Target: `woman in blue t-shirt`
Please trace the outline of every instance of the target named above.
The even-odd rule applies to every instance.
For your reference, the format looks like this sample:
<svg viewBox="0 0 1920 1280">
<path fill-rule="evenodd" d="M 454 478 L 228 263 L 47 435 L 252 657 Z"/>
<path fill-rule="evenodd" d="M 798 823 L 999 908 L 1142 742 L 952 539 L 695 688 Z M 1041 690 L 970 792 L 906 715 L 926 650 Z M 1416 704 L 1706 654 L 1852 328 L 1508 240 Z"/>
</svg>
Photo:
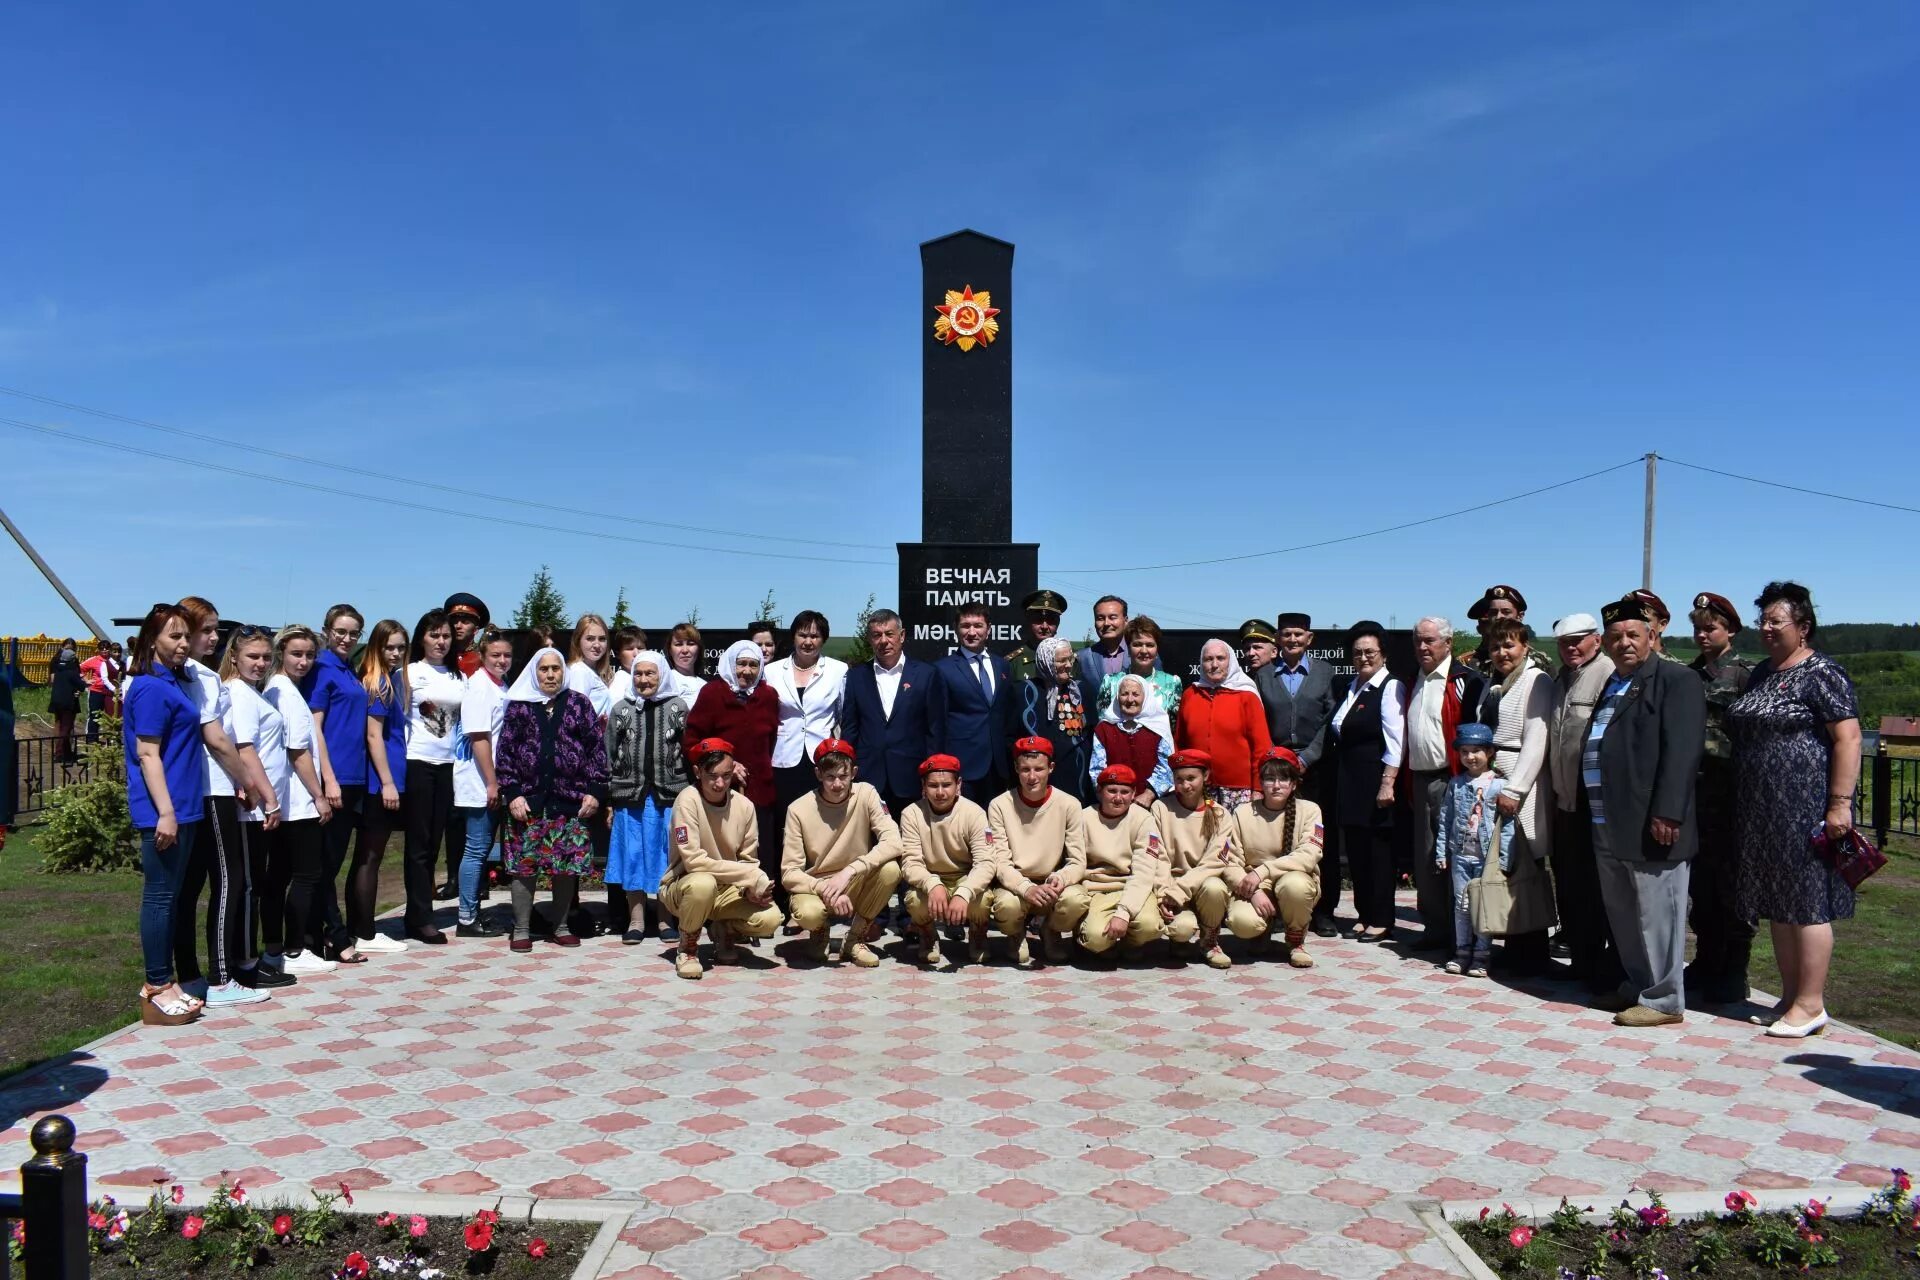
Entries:
<svg viewBox="0 0 1920 1280">
<path fill-rule="evenodd" d="M 393 831 L 401 824 L 406 772 L 406 735 L 410 701 L 406 669 L 408 635 L 405 626 L 393 618 L 376 622 L 360 658 L 359 677 L 368 699 L 366 741 L 368 787 L 345 891 L 346 925 L 357 941 L 343 953 L 328 957 L 354 964 L 362 954 L 405 951 L 407 944 L 377 933 L 374 926 L 380 865 Z"/>
<path fill-rule="evenodd" d="M 129 811 L 140 836 L 143 879 L 140 931 L 146 981 L 140 992 L 141 1019 L 147 1024 L 178 1025 L 199 1018 L 203 1004 L 184 993 L 174 978 L 173 953 L 178 897 L 203 814 L 204 788 L 201 719 L 183 674 L 191 650 L 191 628 L 187 614 L 175 605 L 159 604 L 144 619 L 130 659 L 132 675 L 124 705 L 124 743 Z"/>
</svg>

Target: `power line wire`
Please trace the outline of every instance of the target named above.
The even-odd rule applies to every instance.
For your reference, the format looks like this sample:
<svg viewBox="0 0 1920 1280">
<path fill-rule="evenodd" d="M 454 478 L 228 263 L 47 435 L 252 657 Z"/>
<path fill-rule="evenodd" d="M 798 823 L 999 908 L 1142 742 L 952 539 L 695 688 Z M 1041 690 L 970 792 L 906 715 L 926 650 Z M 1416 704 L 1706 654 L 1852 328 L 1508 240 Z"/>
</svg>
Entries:
<svg viewBox="0 0 1920 1280">
<path fill-rule="evenodd" d="M 1271 557 L 1362 540 L 1473 514 L 1579 483 L 1630 467 L 1643 465 L 1644 457 L 1640 456 L 1621 463 L 1547 485 L 1465 508 L 1396 524 L 1368 531 L 1273 550 L 1196 560 L 1147 565 L 1092 568 L 1073 568 L 1046 566 L 1047 573 L 1088 574 L 1111 574 L 1209 566 Z"/>
<path fill-rule="evenodd" d="M 1690 469 L 1755 484 L 1833 500 L 1920 515 L 1920 508 L 1845 495 L 1753 477 L 1687 462 L 1664 455 L 1655 454 L 1660 461 Z"/>
<path fill-rule="evenodd" d="M 785 543 L 800 543 L 856 549 L 894 550 L 890 544 L 863 544 L 779 534 L 766 534 L 728 529 L 711 528 L 645 519 L 611 512 L 584 511 L 535 500 L 448 485 L 414 477 L 325 460 L 196 431 L 176 427 L 0 385 L 0 393 L 120 423 L 231 449 L 238 449 L 294 463 L 397 484 L 408 484 L 456 496 L 491 501 L 586 519 L 611 520 L 690 533 Z"/>
<path fill-rule="evenodd" d="M 0 424 L 118 452 L 129 453 L 149 461 L 156 459 L 204 471 L 213 471 L 250 480 L 263 481 L 330 495 L 387 505 L 436 515 L 616 542 L 666 548 L 676 551 L 839 564 L 888 565 L 888 561 L 683 544 L 595 530 L 577 529 L 485 513 L 439 507 L 388 496 L 366 493 L 168 454 L 149 454 L 121 442 L 98 439 L 62 429 L 0 416 Z"/>
</svg>

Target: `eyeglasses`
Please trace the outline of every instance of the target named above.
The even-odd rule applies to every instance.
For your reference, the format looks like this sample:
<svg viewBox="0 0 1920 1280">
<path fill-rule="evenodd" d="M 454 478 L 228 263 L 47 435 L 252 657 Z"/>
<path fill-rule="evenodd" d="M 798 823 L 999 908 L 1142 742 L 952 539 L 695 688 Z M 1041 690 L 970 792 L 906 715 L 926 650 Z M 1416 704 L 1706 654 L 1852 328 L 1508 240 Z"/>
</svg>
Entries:
<svg viewBox="0 0 1920 1280">
<path fill-rule="evenodd" d="M 344 639 L 358 639 L 363 633 L 362 629 L 349 629 L 336 627 L 329 630 L 329 635 Z"/>
</svg>

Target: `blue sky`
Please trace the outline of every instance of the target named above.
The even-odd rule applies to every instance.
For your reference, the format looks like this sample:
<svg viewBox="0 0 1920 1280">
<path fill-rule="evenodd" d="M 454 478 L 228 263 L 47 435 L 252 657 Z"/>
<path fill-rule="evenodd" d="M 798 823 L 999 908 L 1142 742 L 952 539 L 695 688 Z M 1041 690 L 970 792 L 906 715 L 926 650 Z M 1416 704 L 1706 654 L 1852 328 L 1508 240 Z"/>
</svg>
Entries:
<svg viewBox="0 0 1920 1280">
<path fill-rule="evenodd" d="M 919 241 L 968 225 L 1017 242 L 1015 527 L 1085 624 L 1093 596 L 1114 589 L 1170 625 L 1203 625 L 1301 607 L 1328 621 L 1461 613 L 1489 581 L 1520 585 L 1538 623 L 1611 597 L 1639 581 L 1642 474 L 1634 467 L 1479 515 L 1316 551 L 1185 570 L 1077 572 L 1283 548 L 1473 505 L 1658 451 L 1682 460 L 1915 506 L 1920 260 L 1913 247 L 1920 6 L 1887 4 L 1070 6 L 477 4 L 136 7 L 11 3 L 0 24 L 0 385 L 379 474 L 345 475 L 0 394 L 0 416 L 117 443 L 113 451 L 0 424 L 0 502 L 102 617 L 198 591 L 236 617 L 315 620 L 337 598 L 408 619 L 455 588 L 478 591 L 504 615 L 544 560 L 574 608 L 609 610 L 623 583 L 642 621 L 743 622 L 770 586 L 785 612 L 819 606 L 844 630 L 867 593 L 895 594 L 894 542 L 919 537 Z M 1802 577 L 1832 620 L 1910 620 L 1919 519 L 1663 467 L 1655 586 L 1673 603 L 1707 588 L 1747 602 L 1769 576 Z M 79 628 L 21 554 L 0 544 L 0 633 Z M 602 535 L 546 532 L 318 493 L 186 465 L 199 462 Z M 565 515 L 425 489 L 417 481 L 552 504 Z"/>
</svg>

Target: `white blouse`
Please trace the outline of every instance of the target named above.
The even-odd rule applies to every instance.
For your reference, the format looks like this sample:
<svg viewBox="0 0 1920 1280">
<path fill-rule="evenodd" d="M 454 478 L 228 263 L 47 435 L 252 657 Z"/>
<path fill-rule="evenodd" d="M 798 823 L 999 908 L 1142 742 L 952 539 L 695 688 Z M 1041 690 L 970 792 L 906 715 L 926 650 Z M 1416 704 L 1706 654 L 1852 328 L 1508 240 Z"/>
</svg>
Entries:
<svg viewBox="0 0 1920 1280">
<path fill-rule="evenodd" d="M 776 767 L 791 767 L 810 762 L 820 742 L 837 735 L 848 667 L 844 661 L 823 655 L 817 659 L 811 680 L 802 688 L 795 684 L 793 658 L 786 657 L 767 664 L 765 680 L 779 698 L 779 724 L 771 762 Z"/>
<path fill-rule="evenodd" d="M 1384 745 L 1381 763 L 1399 769 L 1403 761 L 1406 717 L 1405 696 L 1400 682 L 1390 676 L 1386 668 L 1382 667 L 1363 684 L 1353 684 L 1331 719 L 1331 726 L 1336 736 L 1361 692 L 1367 688 L 1380 687 L 1382 691 L 1380 714 Z"/>
</svg>

